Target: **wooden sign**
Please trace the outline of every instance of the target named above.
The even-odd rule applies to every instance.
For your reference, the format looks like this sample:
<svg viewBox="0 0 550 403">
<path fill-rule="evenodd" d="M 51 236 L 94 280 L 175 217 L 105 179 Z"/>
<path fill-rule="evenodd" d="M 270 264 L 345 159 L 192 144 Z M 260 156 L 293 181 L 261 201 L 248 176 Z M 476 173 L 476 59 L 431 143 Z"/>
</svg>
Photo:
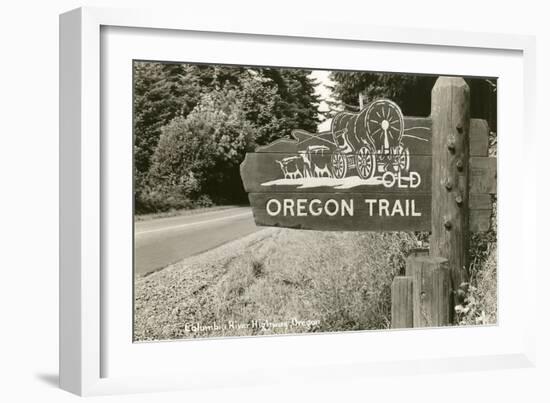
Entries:
<svg viewBox="0 0 550 403">
<path fill-rule="evenodd" d="M 389 100 L 382 99 L 371 103 L 358 113 L 342 112 L 333 118 L 330 131 L 319 133 L 296 130 L 292 132 L 293 139 L 281 139 L 257 149 L 255 153 L 249 153 L 241 165 L 241 176 L 258 225 L 320 230 L 394 231 L 401 230 L 429 231 L 431 227 L 432 197 L 432 118 L 404 117 L 398 105 Z M 487 157 L 488 143 L 488 126 L 485 121 L 472 119 L 470 123 L 470 192 L 469 199 L 470 229 L 477 231 L 488 229 L 491 207 L 490 193 L 496 193 L 496 159 Z"/>
</svg>

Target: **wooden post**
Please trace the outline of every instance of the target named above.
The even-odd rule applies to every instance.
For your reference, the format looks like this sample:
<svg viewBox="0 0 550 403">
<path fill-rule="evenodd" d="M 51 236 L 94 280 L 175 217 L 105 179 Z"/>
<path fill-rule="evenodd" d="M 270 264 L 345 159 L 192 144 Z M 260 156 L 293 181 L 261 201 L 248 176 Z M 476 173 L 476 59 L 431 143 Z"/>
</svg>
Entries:
<svg viewBox="0 0 550 403">
<path fill-rule="evenodd" d="M 468 85 L 462 78 L 454 77 L 439 77 L 432 90 L 431 118 L 432 118 L 432 231 L 430 242 L 430 257 L 442 257 L 448 259 L 451 272 L 452 286 L 455 291 L 460 284 L 468 279 L 469 215 L 468 207 L 469 203 L 469 138 L 470 110 L 470 93 Z"/>
<path fill-rule="evenodd" d="M 428 256 L 429 254 L 429 250 L 428 248 L 418 247 L 419 248 L 414 248 L 410 250 L 407 257 L 413 257 Z"/>
<path fill-rule="evenodd" d="M 409 270 L 412 274 L 413 314 L 413 327 L 432 327 L 449 325 L 451 321 L 450 313 L 451 282 L 449 265 L 447 259 L 435 257 L 423 256 L 409 259 L 406 263 L 411 266 Z"/>
<path fill-rule="evenodd" d="M 405 276 L 413 277 L 412 276 L 411 267 L 413 267 L 409 264 L 409 260 L 412 259 L 416 257 L 425 256 L 429 256 L 429 249 L 425 248 L 413 248 L 409 253 L 406 260 L 405 272 Z"/>
<path fill-rule="evenodd" d="M 413 328 L 413 281 L 412 277 L 399 276 L 394 278 L 391 289 L 392 302 L 391 309 L 391 328 L 395 329 L 398 328 Z"/>
</svg>

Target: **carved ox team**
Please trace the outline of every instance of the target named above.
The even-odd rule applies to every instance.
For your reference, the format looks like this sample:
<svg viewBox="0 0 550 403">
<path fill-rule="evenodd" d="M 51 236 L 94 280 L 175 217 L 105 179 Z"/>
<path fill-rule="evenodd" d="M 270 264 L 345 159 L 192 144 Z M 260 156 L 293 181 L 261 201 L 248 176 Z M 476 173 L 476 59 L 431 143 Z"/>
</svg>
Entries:
<svg viewBox="0 0 550 403">
<path fill-rule="evenodd" d="M 329 147 L 321 145 L 310 145 L 304 150 L 298 151 L 298 156 L 287 157 L 275 162 L 279 165 L 283 173 L 285 179 L 310 178 L 331 178 L 333 177 L 330 165 L 331 161 L 331 155 Z"/>
<path fill-rule="evenodd" d="M 301 157 L 297 156 L 290 156 L 292 157 L 287 157 L 280 160 L 275 161 L 280 167 L 283 173 L 285 179 L 295 179 L 304 177 L 303 172 L 303 167 L 304 165 Z"/>
</svg>

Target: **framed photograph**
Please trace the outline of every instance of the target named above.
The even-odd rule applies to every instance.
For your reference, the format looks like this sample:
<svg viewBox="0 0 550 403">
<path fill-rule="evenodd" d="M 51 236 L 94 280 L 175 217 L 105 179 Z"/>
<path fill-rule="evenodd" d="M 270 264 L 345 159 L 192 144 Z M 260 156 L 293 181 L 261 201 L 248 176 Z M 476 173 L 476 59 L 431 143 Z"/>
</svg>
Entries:
<svg viewBox="0 0 550 403">
<path fill-rule="evenodd" d="M 84 8 L 60 16 L 60 244 L 60 381 L 62 388 L 83 395 L 216 387 L 290 381 L 294 377 L 328 381 L 368 375 L 526 367 L 534 361 L 534 324 L 524 314 L 534 311 L 534 283 L 527 281 L 537 270 L 527 235 L 535 224 L 523 190 L 534 187 L 535 176 L 525 175 L 534 111 L 534 39 L 528 36 L 379 28 L 350 23 L 327 25 L 313 20 L 285 26 L 259 21 L 227 21 L 154 12 Z"/>
</svg>

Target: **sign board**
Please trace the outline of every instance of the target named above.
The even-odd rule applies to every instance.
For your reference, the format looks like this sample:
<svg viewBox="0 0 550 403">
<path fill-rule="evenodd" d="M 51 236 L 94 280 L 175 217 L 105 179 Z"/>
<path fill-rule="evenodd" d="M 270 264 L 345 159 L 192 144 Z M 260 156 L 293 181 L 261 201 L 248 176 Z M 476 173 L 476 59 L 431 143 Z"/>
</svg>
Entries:
<svg viewBox="0 0 550 403">
<path fill-rule="evenodd" d="M 395 231 L 400 230 L 429 231 L 431 223 L 432 183 L 432 122 L 430 118 L 404 117 L 398 105 L 389 100 L 382 99 L 371 103 L 358 113 L 342 112 L 333 117 L 330 131 L 314 134 L 303 130 L 293 130 L 291 139 L 281 139 L 247 154 L 241 166 L 241 176 L 253 210 L 256 223 L 260 225 L 319 230 Z M 469 199 L 470 229 L 479 231 L 488 229 L 491 206 L 490 194 L 496 192 L 496 159 L 487 157 L 488 143 L 488 126 L 485 121 L 472 119 L 470 125 L 470 195 Z"/>
</svg>

